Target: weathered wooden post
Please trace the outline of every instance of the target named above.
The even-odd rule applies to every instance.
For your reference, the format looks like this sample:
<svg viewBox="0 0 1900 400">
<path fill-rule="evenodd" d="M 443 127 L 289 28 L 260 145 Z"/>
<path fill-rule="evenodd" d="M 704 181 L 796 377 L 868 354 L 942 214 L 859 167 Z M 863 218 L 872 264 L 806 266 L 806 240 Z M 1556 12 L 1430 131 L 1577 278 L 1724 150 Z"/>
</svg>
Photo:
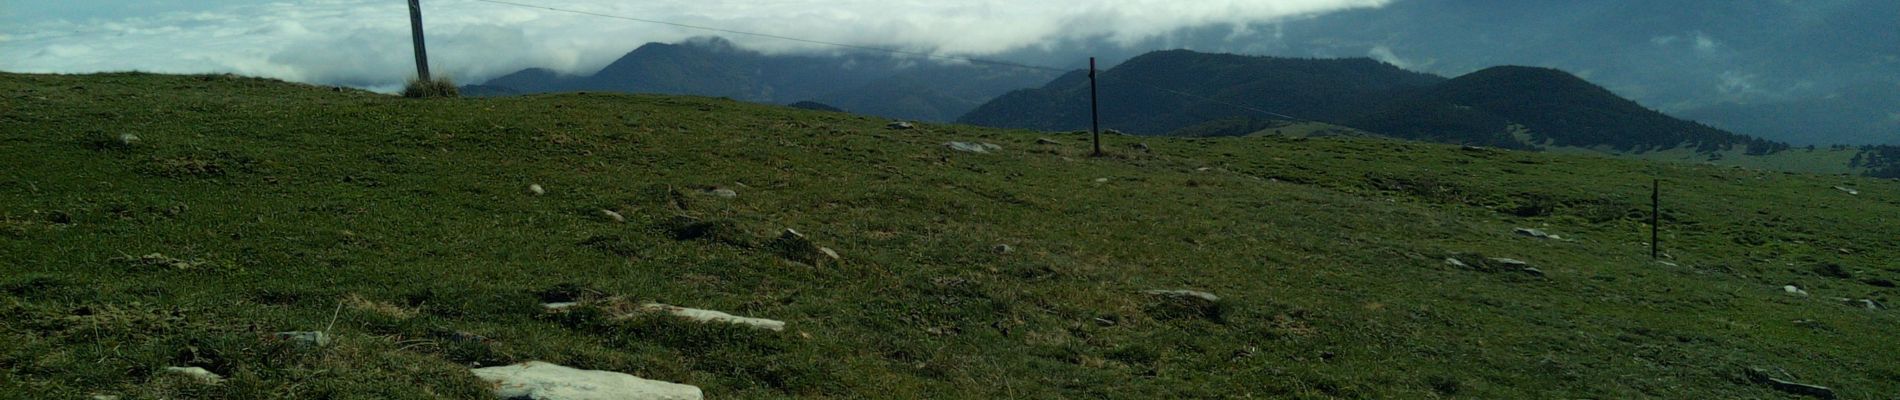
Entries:
<svg viewBox="0 0 1900 400">
<path fill-rule="evenodd" d="M 1651 253 L 1652 259 L 1659 259 L 1660 255 L 1659 227 L 1660 193 L 1660 179 L 1654 179 L 1652 183 L 1652 210 L 1651 221 L 1652 234 Z"/>
<path fill-rule="evenodd" d="M 1089 74 L 1091 93 L 1091 112 L 1092 126 L 1091 131 L 1093 135 L 1094 147 L 1093 156 L 1099 156 L 1103 155 L 1101 143 L 1101 132 L 1099 124 L 1099 106 L 1097 94 L 1097 87 L 1096 78 L 1097 74 L 1095 57 L 1091 57 Z"/>
<path fill-rule="evenodd" d="M 419 0 L 408 0 L 410 15 L 412 26 L 412 34 L 419 80 L 424 82 L 431 80 L 426 51 L 421 11 L 419 4 Z"/>
</svg>

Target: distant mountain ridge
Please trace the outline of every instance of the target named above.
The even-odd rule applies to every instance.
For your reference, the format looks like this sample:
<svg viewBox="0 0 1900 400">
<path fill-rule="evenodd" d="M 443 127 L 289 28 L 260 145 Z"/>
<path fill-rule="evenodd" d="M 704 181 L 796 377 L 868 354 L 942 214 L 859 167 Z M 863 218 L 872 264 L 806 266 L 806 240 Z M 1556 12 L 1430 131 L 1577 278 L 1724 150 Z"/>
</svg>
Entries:
<svg viewBox="0 0 1900 400">
<path fill-rule="evenodd" d="M 1104 124 L 1131 133 L 1151 135 L 1207 135 L 1209 122 L 1244 128 L 1270 125 L 1257 122 L 1234 123 L 1235 118 L 1250 121 L 1285 119 L 1259 110 L 1345 126 L 1401 138 L 1513 148 L 1535 149 L 1547 146 L 1594 148 L 1633 152 L 1690 147 L 1705 152 L 1747 147 L 1752 153 L 1785 150 L 1789 145 L 1731 133 L 1664 115 L 1568 73 L 1548 68 L 1495 67 L 1452 79 L 1409 71 L 1371 59 L 1299 59 L 1202 53 L 1176 50 L 1150 53 L 1100 73 Z M 959 122 L 988 126 L 1050 130 L 1087 129 L 1088 91 L 1086 75 L 1062 77 L 1041 88 L 1011 92 L 966 114 Z M 1179 95 L 1162 89 L 1178 91 L 1212 100 Z M 1227 128 L 1226 134 L 1247 134 Z"/>
<path fill-rule="evenodd" d="M 1108 95 L 1102 99 L 1103 120 L 1119 130 L 1136 134 L 1163 135 L 1188 126 L 1236 116 L 1266 117 L 1248 109 L 1190 98 L 1166 91 L 1173 90 L 1209 97 L 1229 103 L 1327 122 L 1342 120 L 1381 104 L 1384 97 L 1418 91 L 1445 78 L 1408 71 L 1369 59 L 1295 59 L 1200 53 L 1184 50 L 1151 52 L 1099 73 L 1099 89 Z M 990 126 L 1051 130 L 1086 129 L 1089 121 L 1088 79 L 1085 73 L 1068 74 L 1038 89 L 1020 90 L 1006 94 L 960 118 L 959 122 Z"/>
<path fill-rule="evenodd" d="M 771 55 L 739 48 L 721 38 L 700 38 L 676 44 L 652 43 L 641 46 L 590 76 L 571 76 L 540 68 L 523 70 L 464 88 L 473 95 L 497 95 L 583 91 L 677 94 L 732 98 L 745 101 L 779 104 L 813 101 L 856 113 L 926 121 L 950 121 L 1005 91 L 1045 82 L 1057 74 L 1048 71 L 988 65 L 944 63 L 876 53 L 856 53 L 833 55 Z"/>
</svg>

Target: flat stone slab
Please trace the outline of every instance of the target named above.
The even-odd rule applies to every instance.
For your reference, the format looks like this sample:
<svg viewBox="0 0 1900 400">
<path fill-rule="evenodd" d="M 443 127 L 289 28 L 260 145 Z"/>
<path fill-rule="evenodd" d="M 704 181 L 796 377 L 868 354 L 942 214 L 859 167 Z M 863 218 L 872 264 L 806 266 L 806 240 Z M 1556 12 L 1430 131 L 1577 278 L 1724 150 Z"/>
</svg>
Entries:
<svg viewBox="0 0 1900 400">
<path fill-rule="evenodd" d="M 750 326 L 756 328 L 783 332 L 785 323 L 781 321 L 758 318 L 741 317 L 718 311 L 681 307 L 657 303 L 649 303 L 642 306 L 642 310 L 650 312 L 661 312 L 703 323 L 727 323 Z"/>
<path fill-rule="evenodd" d="M 955 142 L 946 142 L 944 146 L 952 150 L 963 152 L 977 153 L 986 154 L 992 151 L 1001 150 L 1001 146 L 989 143 Z"/>
<path fill-rule="evenodd" d="M 217 374 L 200 367 L 165 367 L 164 372 L 196 378 L 199 382 L 207 384 L 217 384 L 223 381 L 223 377 Z"/>
<path fill-rule="evenodd" d="M 505 366 L 471 369 L 474 375 L 493 384 L 497 396 L 504 399 L 561 400 L 702 400 L 704 396 L 700 388 L 694 386 L 646 379 L 618 372 L 577 369 L 538 361 Z"/>
</svg>

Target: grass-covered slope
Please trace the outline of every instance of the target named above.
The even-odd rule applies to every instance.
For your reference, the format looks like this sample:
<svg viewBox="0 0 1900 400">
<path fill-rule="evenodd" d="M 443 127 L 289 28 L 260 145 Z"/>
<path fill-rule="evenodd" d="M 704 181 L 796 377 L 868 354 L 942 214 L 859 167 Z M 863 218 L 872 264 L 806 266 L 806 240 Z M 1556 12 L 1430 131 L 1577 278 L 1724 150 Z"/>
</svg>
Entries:
<svg viewBox="0 0 1900 400">
<path fill-rule="evenodd" d="M 702 386 L 714 398 L 1164 398 L 1168 397 L 1411 398 L 1789 398 L 1744 373 L 1758 367 L 1781 379 L 1825 385 L 1854 400 L 1900 392 L 1895 312 L 1851 307 L 1836 297 L 1894 303 L 1900 186 L 1886 181 L 1499 151 L 1369 139 L 1178 139 L 1107 137 L 1112 156 L 1092 159 L 1078 136 L 1038 145 L 1036 133 L 947 126 L 888 131 L 883 120 L 697 98 L 607 95 L 415 100 L 242 78 L 140 75 L 54 76 L 0 74 L 0 398 L 77 398 L 99 393 L 138 398 L 484 398 L 490 394 L 466 367 L 536 360 Z M 548 315 L 542 301 L 615 296 L 785 320 L 784 333 L 705 325 L 662 317 L 611 318 L 599 307 Z M 1665 180 L 1667 265 L 1648 260 L 1644 214 L 1651 176 Z M 770 241 L 788 227 L 841 254 L 843 262 L 790 262 Z M 1180 310 L 1141 292 L 1150 289 L 1201 289 L 1221 296 L 1218 310 Z M 325 348 L 302 348 L 270 338 L 279 331 L 328 331 L 336 340 Z M 160 372 L 168 366 L 199 366 L 228 378 L 212 387 Z M 951 140 L 999 143 L 994 154 L 954 153 L 941 145 Z M 1485 260 L 1490 256 L 1524 260 L 1542 276 Z M 1514 236 L 1520 226 L 1560 234 L 1564 241 Z M 714 186 L 734 190 L 734 199 L 706 194 Z M 681 216 L 698 219 L 700 229 L 679 229 Z M 1792 283 L 1812 296 L 1783 293 Z"/>
</svg>

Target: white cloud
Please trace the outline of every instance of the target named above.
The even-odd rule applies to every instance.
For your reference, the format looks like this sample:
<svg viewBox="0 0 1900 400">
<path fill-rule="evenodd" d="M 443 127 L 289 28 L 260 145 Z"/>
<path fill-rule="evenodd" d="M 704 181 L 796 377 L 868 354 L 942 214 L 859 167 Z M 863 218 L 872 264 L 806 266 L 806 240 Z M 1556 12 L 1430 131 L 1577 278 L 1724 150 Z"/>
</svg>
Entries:
<svg viewBox="0 0 1900 400">
<path fill-rule="evenodd" d="M 1715 51 L 1718 47 L 1719 43 L 1704 33 L 1699 31 L 1695 33 L 1695 46 L 1696 50 L 1706 53 Z"/>
<path fill-rule="evenodd" d="M 1368 56 L 1376 60 L 1387 63 L 1400 68 L 1410 70 L 1416 65 L 1400 57 L 1394 53 L 1390 47 L 1382 45 L 1373 47 L 1368 53 Z"/>
<path fill-rule="evenodd" d="M 306 0 L 295 2 L 218 6 L 211 9 L 107 20 L 57 20 L 0 26 L 0 71 L 69 73 L 126 70 L 175 73 L 228 72 L 310 82 L 386 87 L 414 75 L 405 3 L 386 0 Z M 661 0 L 632 2 L 604 0 L 510 0 L 516 2 L 818 40 L 977 56 L 1039 46 L 1058 40 L 1101 39 L 1128 45 L 1190 27 L 1229 24 L 1238 26 L 1354 8 L 1382 6 L 1394 0 L 1197 0 L 1100 0 L 1057 2 L 1028 2 L 1016 0 L 796 0 L 765 2 L 750 0 Z M 645 42 L 670 42 L 717 33 L 745 46 L 775 52 L 819 50 L 814 45 L 464 0 L 424 0 L 432 68 L 470 83 L 528 67 L 546 67 L 568 73 L 590 73 Z"/>
</svg>

